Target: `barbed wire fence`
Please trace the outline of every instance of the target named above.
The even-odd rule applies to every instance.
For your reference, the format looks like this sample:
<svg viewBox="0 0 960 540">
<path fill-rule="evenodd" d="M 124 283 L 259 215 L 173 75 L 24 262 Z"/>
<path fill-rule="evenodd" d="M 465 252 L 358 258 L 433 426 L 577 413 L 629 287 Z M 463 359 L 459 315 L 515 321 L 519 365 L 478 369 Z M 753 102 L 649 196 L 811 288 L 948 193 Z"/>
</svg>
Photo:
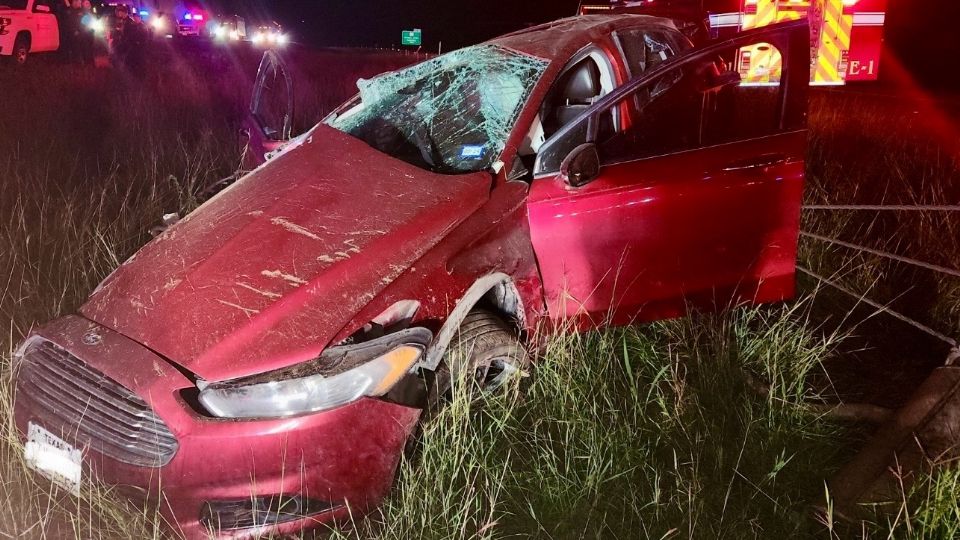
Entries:
<svg viewBox="0 0 960 540">
<path fill-rule="evenodd" d="M 822 275 L 798 263 L 797 269 L 817 281 L 853 298 L 859 303 L 863 303 L 904 323 L 948 345 L 950 349 L 944 365 L 952 365 L 960 359 L 960 345 L 956 339 L 913 318 L 891 308 L 889 303 L 883 303 L 868 297 L 866 293 L 859 293 L 844 285 L 837 280 Z M 801 230 L 801 236 L 818 242 L 835 245 L 949 276 L 960 277 L 960 270 L 939 265 L 900 255 L 887 251 L 870 247 L 809 231 Z M 801 207 L 806 211 L 899 212 L 960 212 L 960 205 L 854 205 L 832 204 L 811 204 Z"/>
</svg>

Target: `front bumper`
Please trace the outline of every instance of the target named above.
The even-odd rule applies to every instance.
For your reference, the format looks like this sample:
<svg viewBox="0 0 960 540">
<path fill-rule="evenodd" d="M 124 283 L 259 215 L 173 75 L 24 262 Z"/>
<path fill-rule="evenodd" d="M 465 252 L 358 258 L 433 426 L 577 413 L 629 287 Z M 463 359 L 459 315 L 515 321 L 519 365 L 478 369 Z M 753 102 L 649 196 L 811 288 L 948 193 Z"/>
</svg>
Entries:
<svg viewBox="0 0 960 540">
<path fill-rule="evenodd" d="M 373 399 L 364 399 L 333 410 L 287 419 L 243 421 L 208 418 L 188 406 L 184 392 L 195 387 L 189 378 L 162 358 L 132 340 L 81 317 L 70 316 L 55 321 L 36 332 L 141 397 L 167 425 L 180 446 L 167 465 L 156 468 L 129 465 L 87 448 L 83 457 L 84 478 L 96 478 L 107 484 L 120 486 L 119 491 L 142 501 L 158 501 L 164 515 L 186 538 L 209 538 L 209 531 L 200 518 L 207 502 L 248 500 L 254 496 L 299 495 L 333 504 L 329 510 L 267 529 L 279 533 L 295 532 L 304 526 L 359 514 L 380 502 L 392 484 L 404 444 L 418 421 L 421 410 Z M 17 395 L 14 415 L 18 429 L 25 434 L 29 422 L 34 422 L 72 442 L 69 427 Z M 220 531 L 223 537 L 239 537 L 265 530 Z M 92 332 L 99 340 L 83 339 Z"/>
</svg>

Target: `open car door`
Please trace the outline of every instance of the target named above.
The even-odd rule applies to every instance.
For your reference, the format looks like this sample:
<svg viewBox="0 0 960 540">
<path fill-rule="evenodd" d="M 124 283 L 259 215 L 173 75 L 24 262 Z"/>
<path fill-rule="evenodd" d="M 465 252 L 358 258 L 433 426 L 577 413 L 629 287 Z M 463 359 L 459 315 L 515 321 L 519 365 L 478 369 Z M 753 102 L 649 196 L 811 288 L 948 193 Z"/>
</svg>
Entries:
<svg viewBox="0 0 960 540">
<path fill-rule="evenodd" d="M 293 81 L 288 69 L 279 54 L 273 50 L 267 50 L 262 57 L 253 91 L 248 113 L 241 131 L 241 147 L 243 151 L 243 169 L 250 170 L 265 162 L 269 153 L 276 150 L 290 139 L 293 122 L 294 104 Z"/>
<path fill-rule="evenodd" d="M 741 302 L 768 302 L 792 297 L 806 146 L 806 93 L 809 76 L 809 31 L 805 20 L 765 27 L 686 51 L 616 89 L 554 134 L 538 151 L 528 205 L 531 237 L 539 263 L 550 315 L 558 320 L 574 318 L 582 329 L 605 320 L 615 324 L 683 315 L 691 306 L 703 309 L 723 308 Z M 771 76 L 762 82 L 741 81 L 738 62 L 744 49 L 765 51 L 768 65 L 752 69 L 767 69 Z M 613 107 L 628 111 L 629 121 L 611 129 L 602 119 Z"/>
</svg>

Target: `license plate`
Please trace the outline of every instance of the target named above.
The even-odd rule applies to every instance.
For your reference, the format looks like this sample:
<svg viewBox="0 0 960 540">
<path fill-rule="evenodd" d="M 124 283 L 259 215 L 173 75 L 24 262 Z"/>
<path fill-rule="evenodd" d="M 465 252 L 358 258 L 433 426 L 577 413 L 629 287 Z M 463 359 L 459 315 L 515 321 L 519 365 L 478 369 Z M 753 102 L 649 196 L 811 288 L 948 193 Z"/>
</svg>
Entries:
<svg viewBox="0 0 960 540">
<path fill-rule="evenodd" d="M 27 441 L 25 447 L 25 460 L 28 466 L 45 476 L 58 485 L 78 496 L 80 494 L 82 451 L 71 445 L 39 425 L 29 422 L 28 427 Z"/>
</svg>

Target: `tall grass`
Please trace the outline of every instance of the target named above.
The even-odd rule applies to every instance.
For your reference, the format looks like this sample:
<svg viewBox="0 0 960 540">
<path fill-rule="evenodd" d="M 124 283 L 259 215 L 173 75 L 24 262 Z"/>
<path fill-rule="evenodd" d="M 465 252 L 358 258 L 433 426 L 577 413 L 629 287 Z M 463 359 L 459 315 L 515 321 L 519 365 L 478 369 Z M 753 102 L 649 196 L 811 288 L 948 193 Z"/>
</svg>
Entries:
<svg viewBox="0 0 960 540">
<path fill-rule="evenodd" d="M 960 100 L 921 100 L 850 93 L 816 93 L 811 102 L 811 131 L 807 194 L 808 201 L 823 204 L 956 205 L 960 200 L 960 145 L 957 141 L 960 118 Z M 869 296 L 949 335 L 960 336 L 960 279 L 837 246 L 829 246 L 814 240 L 802 241 L 801 259 L 822 275 L 841 274 L 844 283 L 861 292 L 870 292 Z M 804 228 L 813 232 L 951 268 L 960 269 L 960 212 L 855 212 L 805 212 Z"/>
<path fill-rule="evenodd" d="M 809 380 L 823 374 L 822 362 L 832 356 L 839 338 L 812 320 L 810 297 L 790 305 L 748 309 L 581 335 L 568 333 L 551 340 L 531 374 L 518 385 L 476 400 L 459 393 L 424 430 L 416 460 L 402 462 L 398 486 L 379 512 L 330 533 L 335 538 L 789 538 L 829 534 L 813 516 L 812 506 L 824 503 L 823 480 L 852 453 L 863 431 L 828 420 L 806 405 L 823 400 Z M 59 491 L 26 470 L 11 416 L 12 388 L 11 351 L 32 326 L 75 309 L 102 278 L 150 238 L 148 232 L 164 212 L 188 212 L 197 205 L 196 193 L 233 171 L 240 159 L 235 136 L 257 60 L 239 53 L 195 64 L 172 54 L 143 78 L 112 71 L 41 65 L 14 76 L 2 72 L 4 96 L 16 96 L 21 106 L 0 108 L 0 321 L 5 329 L 0 346 L 0 536 L 35 538 L 155 538 L 170 535 L 153 507 L 135 508 L 105 488 L 87 484 L 80 500 Z M 301 113 L 314 121 L 352 91 L 351 81 L 411 60 L 376 54 L 298 55 L 294 64 Z M 909 517 L 870 524 L 872 534 L 923 530 L 943 539 L 960 521 L 950 510 L 953 471 L 930 481 L 925 495 L 918 491 L 908 505 Z M 835 103 L 821 102 L 815 115 L 811 181 L 816 200 L 845 201 L 843 193 L 858 195 L 856 181 L 834 186 L 844 174 L 833 141 Z M 821 252 L 807 247 L 805 257 L 818 258 Z M 842 227 L 826 220 L 819 227 Z"/>
<path fill-rule="evenodd" d="M 334 538 L 672 538 L 792 538 L 819 530 L 810 506 L 822 496 L 824 475 L 837 468 L 850 442 L 841 427 L 805 409 L 805 402 L 814 398 L 804 381 L 832 346 L 832 337 L 819 335 L 801 322 L 806 303 L 791 307 L 757 308 L 582 335 L 566 334 L 551 340 L 527 382 L 474 402 L 463 392 L 425 430 L 419 460 L 403 464 L 402 481 L 378 517 L 349 532 L 339 532 Z M 759 394 L 747 382 L 752 376 L 770 382 L 770 393 Z"/>
</svg>

